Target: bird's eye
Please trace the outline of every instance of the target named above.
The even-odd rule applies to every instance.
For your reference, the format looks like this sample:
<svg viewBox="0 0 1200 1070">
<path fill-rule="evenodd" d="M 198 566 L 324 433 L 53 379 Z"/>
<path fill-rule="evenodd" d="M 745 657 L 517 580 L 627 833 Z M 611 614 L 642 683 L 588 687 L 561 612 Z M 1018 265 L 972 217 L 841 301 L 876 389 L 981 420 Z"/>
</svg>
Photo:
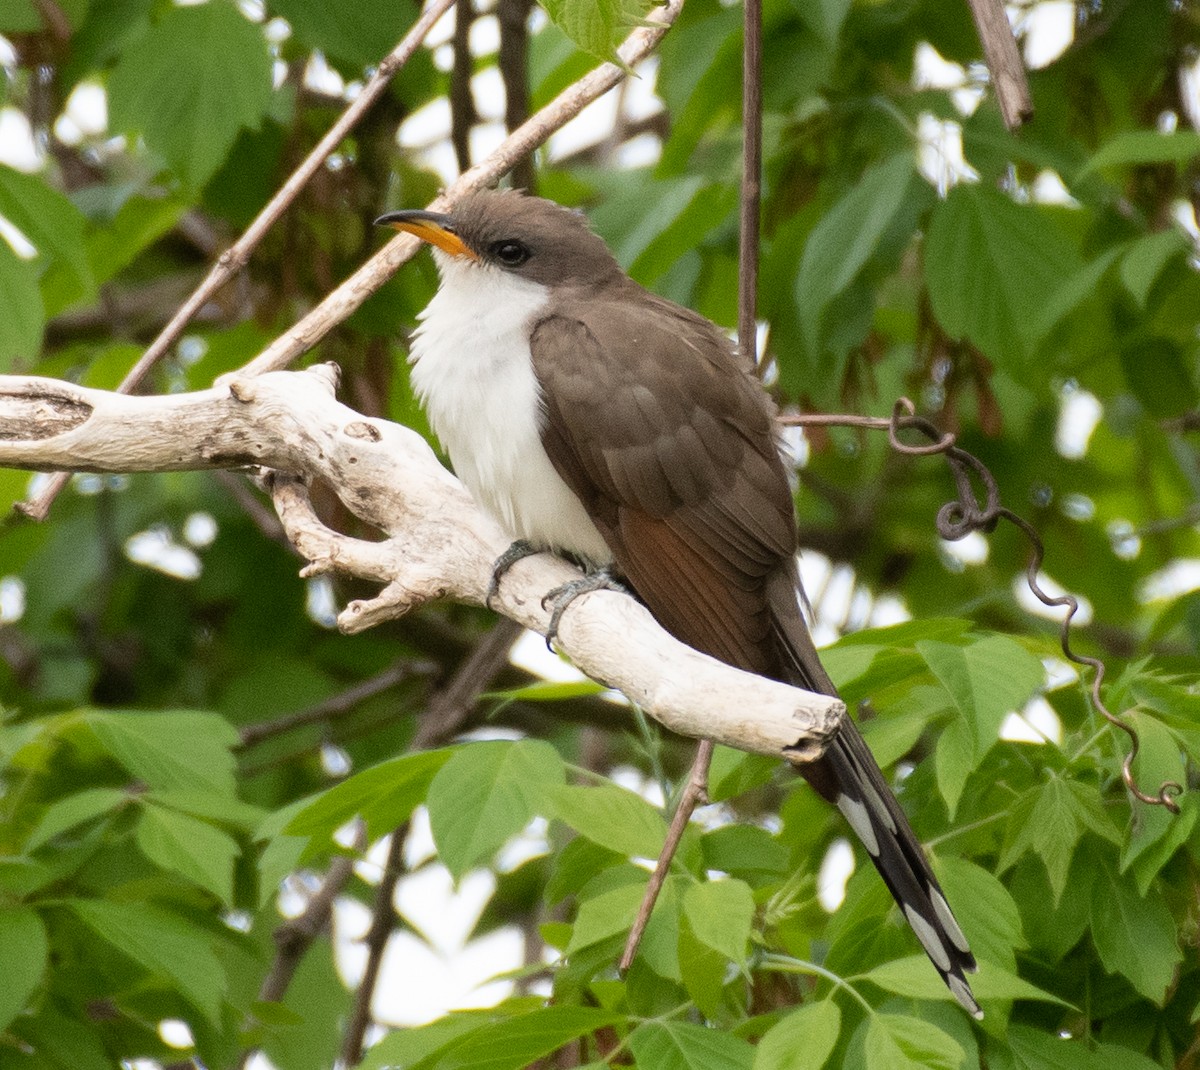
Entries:
<svg viewBox="0 0 1200 1070">
<path fill-rule="evenodd" d="M 523 243 L 513 240 L 501 240 L 492 245 L 491 252 L 500 263 L 507 267 L 517 267 L 525 263 L 530 258 L 530 251 Z"/>
</svg>

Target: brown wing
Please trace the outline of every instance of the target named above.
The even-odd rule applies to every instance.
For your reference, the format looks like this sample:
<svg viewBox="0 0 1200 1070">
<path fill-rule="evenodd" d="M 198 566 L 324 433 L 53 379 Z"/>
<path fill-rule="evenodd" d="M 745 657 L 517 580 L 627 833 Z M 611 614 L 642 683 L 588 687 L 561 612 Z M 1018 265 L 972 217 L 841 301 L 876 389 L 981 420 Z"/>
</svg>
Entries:
<svg viewBox="0 0 1200 1070">
<path fill-rule="evenodd" d="M 650 308 L 614 301 L 593 306 L 583 318 L 552 315 L 538 323 L 530 339 L 535 372 L 543 390 L 546 417 L 542 440 L 556 469 L 581 499 L 613 551 L 617 566 L 666 629 L 688 644 L 728 662 L 761 673 L 780 673 L 773 635 L 766 579 L 791 563 L 795 542 L 792 501 L 774 440 L 770 403 L 757 383 L 739 367 L 726 339 L 708 322 L 665 304 Z"/>
<path fill-rule="evenodd" d="M 530 339 L 534 369 L 544 394 L 543 443 L 557 471 L 583 502 L 612 551 L 618 567 L 660 623 L 677 638 L 729 664 L 835 695 L 800 614 L 794 558 L 795 535 L 791 496 L 773 436 L 773 412 L 758 383 L 737 362 L 728 343 L 710 323 L 670 304 L 653 298 L 649 307 L 612 301 L 591 306 L 584 316 L 551 315 L 537 324 Z M 976 964 L 907 820 L 856 726 L 847 718 L 822 758 L 800 770 L 818 792 L 846 815 L 944 980 L 965 1008 L 980 1014 L 963 974 Z"/>
</svg>

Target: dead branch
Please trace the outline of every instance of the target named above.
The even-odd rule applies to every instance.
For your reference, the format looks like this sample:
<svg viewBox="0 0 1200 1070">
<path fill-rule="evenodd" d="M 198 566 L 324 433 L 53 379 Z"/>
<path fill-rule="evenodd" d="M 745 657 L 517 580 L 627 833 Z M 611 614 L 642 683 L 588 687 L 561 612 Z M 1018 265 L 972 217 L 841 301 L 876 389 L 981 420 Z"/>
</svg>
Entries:
<svg viewBox="0 0 1200 1070">
<path fill-rule="evenodd" d="M 510 540 L 476 505 L 417 432 L 382 419 L 367 418 L 335 401 L 336 367 L 326 363 L 302 372 L 230 377 L 226 385 L 188 394 L 134 397 L 36 377 L 0 377 L 0 466 L 42 470 L 145 472 L 258 466 L 278 472 L 270 480 L 275 506 L 290 541 L 308 561 L 304 575 L 337 572 L 371 580 L 382 587 L 375 597 L 349 603 L 337 618 L 343 632 L 358 632 L 439 598 L 483 605 L 493 564 Z M 845 710 L 842 702 L 744 673 L 696 652 L 666 634 L 636 600 L 607 590 L 577 598 L 562 619 L 558 642 L 584 673 L 620 690 L 673 732 L 799 763 L 817 757 Z M 519 561 L 506 575 L 493 607 L 516 622 L 545 634 L 550 619 L 542 596 L 578 574 L 569 564 L 546 554 Z M 349 537 L 327 528 L 313 512 L 304 480 L 317 476 L 329 482 L 352 512 L 388 536 L 378 543 Z"/>
</svg>

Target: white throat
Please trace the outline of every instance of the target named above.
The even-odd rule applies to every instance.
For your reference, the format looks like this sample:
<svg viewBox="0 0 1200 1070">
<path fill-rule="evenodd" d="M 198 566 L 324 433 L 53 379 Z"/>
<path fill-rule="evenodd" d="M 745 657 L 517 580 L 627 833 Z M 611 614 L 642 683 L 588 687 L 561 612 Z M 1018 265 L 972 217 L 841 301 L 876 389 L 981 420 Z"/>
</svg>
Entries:
<svg viewBox="0 0 1200 1070">
<path fill-rule="evenodd" d="M 413 387 L 458 475 L 471 492 L 513 536 L 553 550 L 569 551 L 599 565 L 611 561 L 611 553 L 577 498 L 553 468 L 539 437 L 545 418 L 540 389 L 533 370 L 528 341 L 531 327 L 550 301 L 546 286 L 506 274 L 498 268 L 456 258 L 434 249 L 442 281 L 438 291 L 421 314 L 410 357 Z"/>
</svg>

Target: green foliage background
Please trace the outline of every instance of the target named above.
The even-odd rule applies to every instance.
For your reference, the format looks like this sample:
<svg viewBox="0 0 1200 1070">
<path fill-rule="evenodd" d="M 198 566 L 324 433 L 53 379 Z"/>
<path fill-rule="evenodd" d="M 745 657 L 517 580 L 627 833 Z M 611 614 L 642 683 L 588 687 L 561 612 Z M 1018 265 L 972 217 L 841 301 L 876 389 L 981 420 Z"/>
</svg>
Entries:
<svg viewBox="0 0 1200 1070">
<path fill-rule="evenodd" d="M 607 778 L 631 763 L 668 788 L 677 783 L 689 752 L 586 689 L 530 687 L 511 667 L 485 685 L 468 727 L 504 728 L 513 737 L 409 751 L 431 697 L 483 640 L 492 620 L 483 612 L 443 605 L 361 637 L 340 637 L 310 611 L 295 559 L 256 524 L 245 490 L 229 479 L 200 474 L 78 479 L 43 526 L 11 519 L 0 530 L 0 574 L 20 578 L 24 611 L 0 627 L 0 1066 L 89 1069 L 182 1055 L 163 1043 L 157 1024 L 185 1019 L 209 1067 L 256 1046 L 284 1070 L 332 1065 L 352 997 L 317 939 L 280 1005 L 256 1000 L 275 951 L 278 884 L 289 872 L 323 872 L 344 849 L 331 834 L 353 816 L 374 843 L 427 805 L 440 859 L 456 877 L 495 862 L 498 850 L 537 814 L 549 820 L 548 851 L 499 875 L 478 932 L 514 923 L 562 957 L 519 978 L 513 997 L 421 1028 L 389 1033 L 364 1066 L 523 1067 L 564 1048 L 556 1064 L 648 1068 L 979 1067 L 1003 1070 L 1196 1067 L 1199 1003 L 1197 805 L 1193 792 L 1178 817 L 1133 804 L 1120 782 L 1126 740 L 1099 719 L 1078 680 L 1047 682 L 1041 660 L 1056 655 L 1055 625 L 1029 616 L 1013 594 L 1029 549 L 1011 529 L 992 534 L 986 561 L 963 567 L 940 550 L 932 519 L 952 490 L 945 466 L 897 456 L 880 434 L 833 430 L 813 437 L 797 498 L 805 544 L 852 568 L 872 595 L 900 594 L 915 620 L 889 629 L 857 631 L 827 652 L 983 963 L 975 988 L 988 1016 L 976 1026 L 950 1001 L 862 854 L 842 908 L 826 915 L 815 896 L 814 874 L 844 828 L 802 783 L 771 762 L 719 752 L 710 792 L 731 820 L 690 828 L 635 968 L 619 979 L 612 968 L 664 829 L 663 813 Z M 1105 694 L 1142 735 L 1134 772 L 1143 786 L 1187 780 L 1200 750 L 1200 595 L 1146 596 L 1147 580 L 1197 557 L 1199 304 L 1195 245 L 1175 220 L 1191 211 L 1200 181 L 1200 136 L 1181 96 L 1180 69 L 1196 62 L 1200 16 L 1191 4 L 1127 0 L 1078 5 L 1075 44 L 1032 78 L 1036 117 L 1018 136 L 1004 129 L 990 99 L 964 119 L 946 90 L 913 88 L 914 52 L 927 41 L 950 61 L 980 61 L 967 6 L 957 0 L 766 0 L 762 314 L 783 405 L 884 415 L 904 392 L 998 476 L 1006 503 L 1025 514 L 1047 545 L 1046 572 L 1088 598 L 1093 621 L 1075 634 L 1110 667 Z M 32 117 L 46 166 L 33 175 L 0 166 L 0 211 L 36 248 L 24 259 L 0 240 L 0 360 L 6 369 L 112 387 L 213 258 L 241 230 L 342 107 L 300 78 L 314 49 L 350 79 L 379 58 L 415 18 L 415 5 L 267 0 L 265 14 L 289 20 L 292 36 L 276 44 L 229 0 L 175 8 L 162 0 L 0 0 L 0 29 L 20 61 L 4 69 L 3 99 Z M 615 168 L 610 152 L 541 161 L 538 192 L 589 208 L 594 224 L 641 283 L 729 324 L 735 321 L 741 8 L 691 0 L 661 47 L 662 157 L 653 167 Z M 439 179 L 395 147 L 395 126 L 447 90 L 449 79 L 421 52 L 255 254 L 244 282 L 230 285 L 156 374 L 158 391 L 205 387 L 288 326 L 378 246 L 369 221 L 388 207 L 424 204 Z M 344 397 L 369 412 L 421 426 L 403 373 L 405 332 L 432 291 L 431 266 L 414 263 L 317 349 L 346 369 Z M 529 88 L 536 108 L 594 63 L 641 9 L 627 0 L 552 3 L 529 44 Z M 202 512 L 217 521 L 215 540 L 195 546 L 203 571 L 190 581 L 135 563 L 126 540 L 147 530 L 183 543 L 189 517 Z M 918 128 L 923 115 L 961 122 L 965 160 L 979 178 L 937 191 L 917 168 Z M 51 127 L 73 88 L 91 79 L 107 88 L 111 132 L 125 141 L 56 140 Z M 1010 711 L 1042 691 L 1064 726 L 1061 745 L 998 741 L 998 726 Z M 1064 399 L 1087 390 L 1103 411 L 1083 457 L 1056 449 Z M 1071 196 L 1049 205 L 1030 195 L 1042 172 L 1054 172 Z M 390 672 L 393 684 L 353 703 L 320 704 Z M 24 495 L 28 475 L 0 471 L 0 494 Z M 370 903 L 375 889 L 359 874 L 343 894 Z M 552 1003 L 525 986 L 535 975 L 550 983 Z M 354 520 L 327 502 L 329 515 L 352 531 Z"/>
</svg>

